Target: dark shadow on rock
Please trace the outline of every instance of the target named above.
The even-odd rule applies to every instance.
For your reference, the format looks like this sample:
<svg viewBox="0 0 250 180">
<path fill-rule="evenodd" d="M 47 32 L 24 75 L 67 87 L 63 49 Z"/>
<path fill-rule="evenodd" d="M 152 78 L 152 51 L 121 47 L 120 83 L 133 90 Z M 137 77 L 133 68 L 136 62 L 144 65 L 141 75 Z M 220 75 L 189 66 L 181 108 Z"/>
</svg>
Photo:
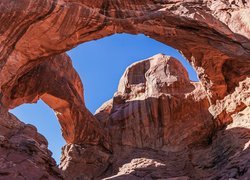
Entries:
<svg viewBox="0 0 250 180">
<path fill-rule="evenodd" d="M 108 111 L 104 110 L 99 112 L 95 116 L 99 121 L 103 123 L 106 129 L 111 135 L 113 145 L 120 145 L 138 148 L 148 148 L 165 151 L 178 151 L 187 146 L 206 145 L 211 143 L 211 138 L 215 130 L 214 120 L 208 109 L 209 104 L 206 98 L 194 103 L 194 100 L 191 96 L 186 98 L 184 95 L 177 94 L 171 95 L 163 94 L 158 97 L 149 97 L 142 100 L 124 101 L 126 102 L 117 101 L 120 103 L 109 101 L 110 110 Z"/>
<path fill-rule="evenodd" d="M 109 179 L 164 179 L 176 177 L 181 180 L 188 179 L 218 179 L 227 180 L 230 178 L 248 180 L 250 176 L 250 150 L 249 146 L 250 138 L 250 130 L 247 128 L 236 127 L 234 128 L 220 131 L 214 136 L 211 144 L 205 147 L 204 146 L 191 148 L 186 148 L 178 152 L 162 151 L 158 151 L 147 148 L 136 148 L 125 146 L 118 148 L 115 152 L 113 166 L 113 177 L 111 174 Z"/>
</svg>

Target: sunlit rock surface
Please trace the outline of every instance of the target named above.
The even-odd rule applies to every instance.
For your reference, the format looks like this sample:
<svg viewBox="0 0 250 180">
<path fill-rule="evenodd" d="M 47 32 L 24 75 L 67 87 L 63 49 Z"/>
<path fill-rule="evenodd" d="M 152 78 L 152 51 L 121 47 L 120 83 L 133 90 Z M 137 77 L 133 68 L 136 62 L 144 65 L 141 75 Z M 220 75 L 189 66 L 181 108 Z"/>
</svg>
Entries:
<svg viewBox="0 0 250 180">
<path fill-rule="evenodd" d="M 125 0 L 119 1 L 99 0 L 95 1 L 83 0 L 1 0 L 0 5 L 0 78 L 1 133 L 1 158 L 0 175 L 2 179 L 25 178 L 60 178 L 46 146 L 42 146 L 45 150 L 38 148 L 35 156 L 20 147 L 37 147 L 45 142 L 33 127 L 28 126 L 29 131 L 15 133 L 17 127 L 27 127 L 9 114 L 7 110 L 23 103 L 36 102 L 40 97 L 55 111 L 61 125 L 63 135 L 68 144 L 63 149 L 62 161 L 60 166 L 66 179 L 112 177 L 129 179 L 134 178 L 164 178 L 177 177 L 181 179 L 210 178 L 225 179 L 230 178 L 249 179 L 249 121 L 250 31 L 250 0 L 223 0 L 219 1 L 205 0 L 173 0 L 161 1 L 141 0 L 129 1 Z M 131 67 L 123 76 L 117 92 L 112 100 L 102 106 L 95 117 L 85 107 L 81 82 L 68 57 L 63 53 L 81 43 L 110 35 L 115 33 L 144 34 L 154 39 L 180 50 L 197 71 L 201 83 L 189 82 L 184 69 L 175 61 L 168 58 L 158 64 L 139 63 Z M 25 158 L 29 165 L 24 165 L 8 159 L 10 152 Z M 15 134 L 22 139 L 15 141 L 7 134 Z M 19 125 L 14 127 L 5 125 L 8 121 Z M 6 165 L 10 161 L 15 164 L 10 169 Z M 78 168 L 73 158 L 81 164 L 82 169 Z M 37 166 L 38 159 L 44 156 L 43 160 Z M 21 141 L 28 141 L 28 145 L 22 145 Z M 130 125 L 131 119 L 136 124 Z"/>
<path fill-rule="evenodd" d="M 35 102 L 40 98 L 52 108 L 57 116 L 62 128 L 62 134 L 67 143 L 81 143 L 83 142 L 94 145 L 101 144 L 109 146 L 105 144 L 106 138 L 105 134 L 98 122 L 86 108 L 84 103 L 82 83 L 77 73 L 74 69 L 70 58 L 65 53 L 46 60 L 38 62 L 29 71 L 24 74 L 20 74 L 16 80 L 16 84 L 12 87 L 2 92 L 7 95 L 2 97 L 3 105 L 12 108 L 24 103 L 31 103 Z"/>
<path fill-rule="evenodd" d="M 213 132 L 214 126 L 213 116 L 208 112 L 209 103 L 205 91 L 202 87 L 200 82 L 190 82 L 187 72 L 178 60 L 170 57 L 160 54 L 146 60 L 133 64 L 126 70 L 121 79 L 119 85 L 118 90 L 115 94 L 112 100 L 107 103 L 97 111 L 96 116 L 101 122 L 105 123 L 105 127 L 110 131 L 113 145 L 122 145 L 143 148 L 151 148 L 157 150 L 174 151 L 185 147 L 191 144 L 197 144 L 209 138 Z"/>
<path fill-rule="evenodd" d="M 224 130 L 217 131 L 214 117 L 209 111 L 209 104 L 206 92 L 199 82 L 190 82 L 186 71 L 180 63 L 173 58 L 160 54 L 145 60 L 134 64 L 127 68 L 120 81 L 118 89 L 113 98 L 102 106 L 95 115 L 105 126 L 112 138 L 113 154 L 113 161 L 111 165 L 109 179 L 117 178 L 122 179 L 162 179 L 175 177 L 179 179 L 213 179 L 220 178 L 225 179 L 230 177 L 248 179 L 250 163 L 249 164 L 250 127 L 249 108 L 237 113 L 232 116 L 232 123 Z M 243 94 L 239 95 L 243 101 L 249 101 L 249 96 L 245 96 Z M 232 105 L 228 103 L 224 103 L 226 108 L 230 108 Z M 242 90 L 242 86 L 236 89 Z M 245 85 L 245 88 L 250 87 Z M 231 97 L 231 100 L 236 99 Z"/>
</svg>

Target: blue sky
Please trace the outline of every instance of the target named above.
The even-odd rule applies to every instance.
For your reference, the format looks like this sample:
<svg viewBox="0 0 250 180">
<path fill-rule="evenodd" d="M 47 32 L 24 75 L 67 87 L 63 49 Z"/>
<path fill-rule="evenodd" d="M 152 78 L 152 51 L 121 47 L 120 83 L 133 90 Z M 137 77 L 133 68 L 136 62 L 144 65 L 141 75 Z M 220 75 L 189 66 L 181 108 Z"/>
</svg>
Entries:
<svg viewBox="0 0 250 180">
<path fill-rule="evenodd" d="M 142 35 L 117 34 L 102 39 L 81 44 L 67 53 L 71 57 L 74 66 L 83 81 L 85 100 L 86 105 L 90 111 L 94 113 L 103 103 L 111 98 L 117 89 L 118 83 L 123 73 L 128 66 L 134 62 L 147 58 L 159 53 L 163 53 L 177 58 L 184 66 L 188 71 L 190 79 L 194 81 L 198 80 L 195 72 L 188 62 L 186 61 L 178 51 L 161 43 Z M 45 104 L 41 100 L 36 104 L 28 104 L 22 105 L 10 111 L 14 114 L 21 120 L 26 123 L 32 124 L 36 126 L 39 132 L 45 136 L 49 143 L 49 149 L 53 152 L 53 156 L 57 162 L 59 162 L 61 153 L 61 148 L 65 143 L 65 142 L 61 135 L 60 126 L 52 110 Z"/>
</svg>

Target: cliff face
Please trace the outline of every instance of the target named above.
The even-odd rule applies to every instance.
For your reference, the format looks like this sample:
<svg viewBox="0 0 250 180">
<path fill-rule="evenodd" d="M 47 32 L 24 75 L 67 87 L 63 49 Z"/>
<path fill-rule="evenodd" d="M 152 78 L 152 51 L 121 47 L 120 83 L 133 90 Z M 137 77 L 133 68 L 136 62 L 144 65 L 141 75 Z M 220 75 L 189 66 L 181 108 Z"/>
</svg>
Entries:
<svg viewBox="0 0 250 180">
<path fill-rule="evenodd" d="M 13 108 L 21 104 L 35 102 L 40 98 L 55 111 L 62 128 L 63 136 L 68 143 L 63 149 L 63 158 L 60 166 L 66 178 L 78 177 L 85 178 L 110 176 L 117 174 L 125 178 L 164 178 L 182 176 L 182 178 L 209 177 L 233 177 L 240 178 L 249 177 L 249 116 L 250 94 L 249 90 L 250 60 L 250 2 L 243 0 L 223 0 L 219 1 L 201 0 L 181 0 L 153 1 L 149 0 L 121 1 L 100 0 L 96 1 L 80 0 L 22 0 L 18 1 L 2 0 L 0 4 L 0 60 L 1 152 L 0 175 L 5 178 L 21 177 L 53 178 L 61 178 L 46 148 L 46 142 L 36 131 L 34 127 L 24 125 L 8 113 L 8 109 Z M 81 43 L 110 35 L 115 33 L 144 34 L 180 50 L 195 68 L 200 78 L 200 83 L 189 82 L 187 74 L 181 65 L 174 59 L 160 55 L 131 66 L 122 77 L 118 90 L 113 99 L 100 108 L 94 117 L 86 108 L 84 102 L 82 84 L 69 59 L 64 52 Z M 16 163 L 12 154 L 27 158 Z M 23 166 L 29 167 L 30 172 L 23 170 Z M 15 141 L 15 137 L 22 138 Z M 8 169 L 6 164 L 11 164 Z"/>
<path fill-rule="evenodd" d="M 105 130 L 110 134 L 112 147 L 112 153 L 108 153 L 100 149 L 86 146 L 72 145 L 66 145 L 63 150 L 62 162 L 60 166 L 64 171 L 66 178 L 74 177 L 87 178 L 134 179 L 164 179 L 174 177 L 185 179 L 233 178 L 246 178 L 249 174 L 249 147 L 250 129 L 249 108 L 232 116 L 234 122 L 225 129 L 218 131 L 214 117 L 209 111 L 209 102 L 207 94 L 202 86 L 201 82 L 190 82 L 187 72 L 180 63 L 175 59 L 162 54 L 158 54 L 150 58 L 131 65 L 125 72 L 122 77 L 119 84 L 118 89 L 113 98 L 105 103 L 96 112 L 95 117 L 102 123 Z M 247 96 L 243 101 L 249 101 L 249 96 Z M 244 87 L 250 87 L 246 83 Z M 224 105 L 229 108 L 231 105 Z"/>
<path fill-rule="evenodd" d="M 0 179 L 38 179 L 42 178 L 47 179 L 63 179 L 60 171 L 56 166 L 55 160 L 51 157 L 52 153 L 48 149 L 48 142 L 42 135 L 38 133 L 35 127 L 31 125 L 26 125 L 18 120 L 15 116 L 1 109 L 0 114 Z"/>
<path fill-rule="evenodd" d="M 173 58 L 160 54 L 146 60 L 136 63 L 130 66 L 125 72 L 119 83 L 118 91 L 115 94 L 115 96 L 96 112 L 96 116 L 101 122 L 105 123 L 105 127 L 110 131 L 112 139 L 112 144 L 136 147 L 141 148 L 151 148 L 157 150 L 163 150 L 180 149 L 191 144 L 197 144 L 207 139 L 212 133 L 215 126 L 212 115 L 208 112 L 209 104 L 205 91 L 200 82 L 190 82 L 187 72 L 181 64 Z"/>
</svg>

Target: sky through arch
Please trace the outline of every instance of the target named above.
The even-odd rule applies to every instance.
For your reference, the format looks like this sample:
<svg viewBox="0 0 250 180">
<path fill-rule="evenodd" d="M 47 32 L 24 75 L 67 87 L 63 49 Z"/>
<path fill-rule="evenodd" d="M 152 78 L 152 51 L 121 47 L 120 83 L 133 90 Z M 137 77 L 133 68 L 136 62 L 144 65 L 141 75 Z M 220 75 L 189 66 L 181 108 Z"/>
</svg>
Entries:
<svg viewBox="0 0 250 180">
<path fill-rule="evenodd" d="M 111 98 L 117 89 L 119 81 L 123 73 L 128 66 L 135 62 L 152 56 L 156 54 L 161 53 L 172 56 L 179 60 L 187 70 L 192 81 L 198 81 L 197 75 L 194 70 L 179 52 L 173 48 L 142 35 L 117 34 L 97 40 L 84 43 L 67 52 L 73 62 L 74 67 L 81 77 L 84 87 L 85 102 L 88 109 L 93 113 L 106 101 Z M 39 101 L 36 105 L 24 104 L 10 111 L 14 114 L 21 120 L 26 123 L 32 124 L 36 126 L 39 132 L 45 136 L 49 143 L 49 148 L 53 153 L 54 158 L 58 164 L 60 160 L 61 148 L 65 143 L 61 135 L 60 125 L 52 111 L 48 106 L 41 101 Z"/>
<path fill-rule="evenodd" d="M 68 52 L 68 54 L 73 61 L 74 66 L 83 81 L 84 87 L 85 102 L 90 111 L 94 113 L 96 109 L 102 105 L 105 101 L 109 100 L 117 89 L 118 84 L 121 77 L 126 68 L 133 63 L 140 60 L 146 59 L 156 54 L 161 53 L 172 56 L 179 60 L 187 70 L 189 74 L 189 78 L 193 81 L 198 81 L 196 72 L 183 56 L 175 49 L 171 47 L 145 36 L 145 35 L 116 34 L 111 36 L 100 39 L 101 40 L 87 42 L 82 44 Z"/>
</svg>

